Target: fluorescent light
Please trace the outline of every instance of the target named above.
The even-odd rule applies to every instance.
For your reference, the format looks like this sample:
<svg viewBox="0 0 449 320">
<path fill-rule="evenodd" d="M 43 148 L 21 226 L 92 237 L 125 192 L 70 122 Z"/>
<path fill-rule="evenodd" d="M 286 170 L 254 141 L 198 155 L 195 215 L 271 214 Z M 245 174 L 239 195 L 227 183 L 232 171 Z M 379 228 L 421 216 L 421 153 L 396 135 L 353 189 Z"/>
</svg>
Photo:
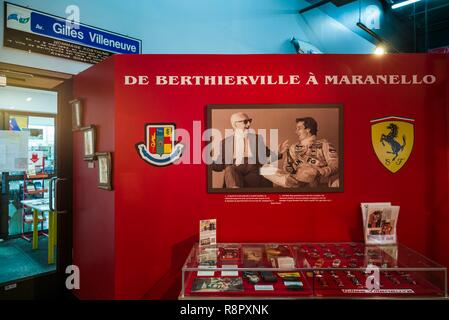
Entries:
<svg viewBox="0 0 449 320">
<path fill-rule="evenodd" d="M 406 0 L 408 1 L 404 1 L 399 3 L 393 4 L 391 8 L 394 9 L 395 9 L 411 4 L 421 1 L 419 0 Z"/>
</svg>

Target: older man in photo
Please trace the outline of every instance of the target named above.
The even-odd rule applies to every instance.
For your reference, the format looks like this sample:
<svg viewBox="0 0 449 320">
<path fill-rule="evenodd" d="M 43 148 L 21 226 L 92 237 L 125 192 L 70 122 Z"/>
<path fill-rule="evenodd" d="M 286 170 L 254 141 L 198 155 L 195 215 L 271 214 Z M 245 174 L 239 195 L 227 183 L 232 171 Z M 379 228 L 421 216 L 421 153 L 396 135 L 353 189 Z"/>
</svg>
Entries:
<svg viewBox="0 0 449 320">
<path fill-rule="evenodd" d="M 252 120 L 246 113 L 238 112 L 231 115 L 230 119 L 234 134 L 222 140 L 218 151 L 211 166 L 213 171 L 224 171 L 224 188 L 246 188 L 273 187 L 270 182 L 260 175 L 259 170 L 268 160 L 271 154 L 270 150 L 265 144 L 261 136 L 257 135 L 254 130 L 250 130 Z"/>
</svg>

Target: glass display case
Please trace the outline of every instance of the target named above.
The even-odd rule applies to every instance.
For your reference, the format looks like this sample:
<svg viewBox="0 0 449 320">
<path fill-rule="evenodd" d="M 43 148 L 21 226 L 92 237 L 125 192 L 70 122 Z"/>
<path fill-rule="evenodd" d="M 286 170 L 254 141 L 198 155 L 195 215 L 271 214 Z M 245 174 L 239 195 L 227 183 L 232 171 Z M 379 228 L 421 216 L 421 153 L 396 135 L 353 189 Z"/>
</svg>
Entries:
<svg viewBox="0 0 449 320">
<path fill-rule="evenodd" d="M 435 299 L 447 297 L 447 269 L 404 245 L 390 246 L 367 246 L 361 243 L 227 243 L 209 247 L 199 247 L 197 243 L 192 249 L 182 269 L 182 287 L 179 299 L 305 299 L 322 298 L 426 298 Z"/>
</svg>

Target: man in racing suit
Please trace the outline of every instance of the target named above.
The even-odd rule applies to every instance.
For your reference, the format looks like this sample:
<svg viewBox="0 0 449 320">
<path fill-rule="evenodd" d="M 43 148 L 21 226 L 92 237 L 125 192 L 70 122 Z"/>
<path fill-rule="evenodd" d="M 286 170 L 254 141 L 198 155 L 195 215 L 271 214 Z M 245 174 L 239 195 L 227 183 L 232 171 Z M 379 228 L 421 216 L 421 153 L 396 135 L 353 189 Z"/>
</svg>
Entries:
<svg viewBox="0 0 449 320">
<path fill-rule="evenodd" d="M 339 187 L 338 174 L 338 155 L 336 149 L 325 139 L 317 139 L 317 123 L 313 118 L 309 117 L 296 119 L 296 133 L 299 139 L 298 143 L 291 145 L 285 153 L 283 169 L 290 174 L 287 180 L 289 187 L 305 187 L 303 186 L 316 187 L 320 186 Z"/>
</svg>

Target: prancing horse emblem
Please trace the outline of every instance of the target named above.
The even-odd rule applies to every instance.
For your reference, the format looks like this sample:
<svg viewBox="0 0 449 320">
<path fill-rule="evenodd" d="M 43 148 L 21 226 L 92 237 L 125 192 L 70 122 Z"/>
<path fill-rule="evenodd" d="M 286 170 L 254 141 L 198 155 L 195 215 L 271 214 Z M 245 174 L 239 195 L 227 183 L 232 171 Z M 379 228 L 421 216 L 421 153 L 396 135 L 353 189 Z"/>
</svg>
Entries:
<svg viewBox="0 0 449 320">
<path fill-rule="evenodd" d="M 385 146 L 385 142 L 389 144 L 391 148 L 391 151 L 387 151 L 387 153 L 394 154 L 392 161 L 395 161 L 399 154 L 399 152 L 402 152 L 406 144 L 406 136 L 404 135 L 402 136 L 402 140 L 403 144 L 401 145 L 396 139 L 398 135 L 398 127 L 395 123 L 390 123 L 387 127 L 390 131 L 387 135 L 383 134 L 382 135 L 380 141 L 381 142 L 383 146 Z"/>
<path fill-rule="evenodd" d="M 376 119 L 371 121 L 371 135 L 373 148 L 380 162 L 390 171 L 394 173 L 402 168 L 408 159 L 413 149 L 414 137 L 414 119 L 395 117 L 385 117 L 387 118 Z"/>
</svg>

